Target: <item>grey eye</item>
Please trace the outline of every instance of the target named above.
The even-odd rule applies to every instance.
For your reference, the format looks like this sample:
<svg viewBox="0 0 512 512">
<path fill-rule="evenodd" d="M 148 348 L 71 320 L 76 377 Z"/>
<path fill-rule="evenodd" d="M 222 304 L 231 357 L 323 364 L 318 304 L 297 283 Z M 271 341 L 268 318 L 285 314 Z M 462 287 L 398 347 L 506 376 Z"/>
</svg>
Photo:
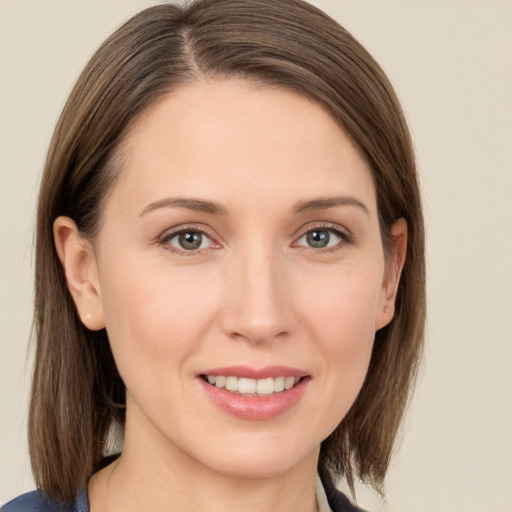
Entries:
<svg viewBox="0 0 512 512">
<path fill-rule="evenodd" d="M 304 234 L 298 241 L 298 245 L 308 246 L 314 249 L 321 249 L 334 246 L 338 244 L 342 239 L 339 235 L 332 230 L 326 229 L 313 229 Z"/>
</svg>

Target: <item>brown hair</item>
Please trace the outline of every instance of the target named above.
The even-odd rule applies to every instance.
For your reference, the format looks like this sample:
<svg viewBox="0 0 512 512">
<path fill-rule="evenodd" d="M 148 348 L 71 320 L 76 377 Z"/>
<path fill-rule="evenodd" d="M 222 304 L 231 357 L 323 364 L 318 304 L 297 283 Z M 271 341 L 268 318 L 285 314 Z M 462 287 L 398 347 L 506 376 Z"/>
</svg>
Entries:
<svg viewBox="0 0 512 512">
<path fill-rule="evenodd" d="M 391 85 L 378 64 L 347 31 L 321 11 L 301 0 L 199 0 L 182 7 L 166 4 L 146 9 L 127 22 L 103 43 L 82 72 L 64 108 L 50 146 L 40 190 L 37 219 L 35 323 L 36 357 L 29 417 L 29 439 L 31 459 L 37 485 L 48 495 L 69 502 L 102 463 L 108 430 L 114 420 L 124 425 L 124 385 L 116 368 L 105 329 L 94 333 L 83 326 L 76 312 L 53 244 L 52 222 L 62 214 L 74 219 L 83 235 L 94 239 L 101 222 L 102 203 L 116 179 L 116 151 L 130 124 L 145 109 L 177 86 L 206 77 L 220 78 L 236 76 L 287 89 L 309 97 L 326 108 L 352 138 L 373 169 L 384 248 L 389 247 L 391 227 L 402 216 L 408 223 L 407 257 L 400 282 L 393 321 L 377 333 L 367 378 L 349 413 L 322 445 L 319 466 L 335 477 L 345 476 L 351 486 L 356 476 L 378 487 L 382 484 L 421 353 L 425 313 L 425 276 L 423 219 L 413 151 L 407 126 Z"/>
</svg>

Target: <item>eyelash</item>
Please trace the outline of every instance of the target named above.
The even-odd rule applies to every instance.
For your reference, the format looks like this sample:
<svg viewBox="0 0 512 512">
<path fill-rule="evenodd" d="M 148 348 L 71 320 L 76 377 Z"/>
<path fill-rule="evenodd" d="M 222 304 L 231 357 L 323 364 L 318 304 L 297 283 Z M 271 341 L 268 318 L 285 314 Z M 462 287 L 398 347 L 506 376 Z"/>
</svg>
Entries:
<svg viewBox="0 0 512 512">
<path fill-rule="evenodd" d="M 169 251 L 180 255 L 189 256 L 195 256 L 202 254 L 203 250 L 209 248 L 213 245 L 213 248 L 219 248 L 220 244 L 216 243 L 213 236 L 206 230 L 193 225 L 185 225 L 173 230 L 166 232 L 158 238 L 158 243 Z M 197 233 L 207 237 L 211 242 L 210 246 L 206 248 L 194 250 L 187 250 L 174 247 L 168 243 L 175 237 L 187 232 L 192 233 Z"/>
<path fill-rule="evenodd" d="M 346 230 L 342 229 L 337 224 L 321 223 L 320 224 L 309 226 L 305 229 L 301 229 L 300 234 L 292 244 L 292 247 L 308 249 L 315 254 L 332 253 L 342 249 L 346 246 L 354 244 L 354 238 L 352 234 Z M 219 243 L 215 242 L 215 237 L 203 228 L 191 225 L 189 226 L 185 225 L 165 233 L 160 236 L 157 241 L 159 245 L 163 246 L 165 249 L 177 254 L 187 256 L 196 256 L 201 254 L 205 249 L 222 247 Z M 197 233 L 208 238 L 211 242 L 210 246 L 202 249 L 190 250 L 176 248 L 168 243 L 174 238 L 186 232 Z M 340 241 L 334 245 L 323 248 L 314 248 L 303 245 L 299 245 L 298 242 L 309 233 L 316 231 L 326 231 L 340 239 Z"/>
<path fill-rule="evenodd" d="M 352 245 L 355 241 L 353 235 L 348 231 L 336 224 L 326 223 L 314 224 L 316 225 L 308 226 L 306 230 L 301 230 L 301 234 L 292 245 L 294 247 L 302 247 L 311 251 L 316 254 L 332 253 L 341 250 L 348 245 Z M 315 231 L 326 231 L 334 235 L 341 240 L 335 245 L 323 248 L 315 248 L 306 246 L 298 245 L 298 241 L 300 240 L 308 234 Z"/>
</svg>

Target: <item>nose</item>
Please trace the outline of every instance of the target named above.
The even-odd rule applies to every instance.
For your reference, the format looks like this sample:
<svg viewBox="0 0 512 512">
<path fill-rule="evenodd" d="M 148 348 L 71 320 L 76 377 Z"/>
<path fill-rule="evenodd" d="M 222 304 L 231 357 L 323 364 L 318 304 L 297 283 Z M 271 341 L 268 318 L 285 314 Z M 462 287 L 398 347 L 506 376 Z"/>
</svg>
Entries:
<svg viewBox="0 0 512 512">
<path fill-rule="evenodd" d="M 289 335 L 293 329 L 294 317 L 291 296 L 292 292 L 285 261 L 270 248 L 258 246 L 251 248 L 233 255 L 226 270 L 224 307 L 221 316 L 222 329 L 229 336 L 236 339 L 242 339 L 253 344 L 260 344 L 282 339 Z"/>
</svg>

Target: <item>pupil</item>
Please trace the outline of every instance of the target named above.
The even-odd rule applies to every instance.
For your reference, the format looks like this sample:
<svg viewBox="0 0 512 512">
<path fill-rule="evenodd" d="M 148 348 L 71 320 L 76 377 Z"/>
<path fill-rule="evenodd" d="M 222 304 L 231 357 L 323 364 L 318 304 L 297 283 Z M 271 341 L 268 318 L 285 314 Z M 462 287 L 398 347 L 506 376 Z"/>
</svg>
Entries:
<svg viewBox="0 0 512 512">
<path fill-rule="evenodd" d="M 195 232 L 184 232 L 179 235 L 179 243 L 181 247 L 187 250 L 191 250 L 198 249 L 201 245 L 202 241 L 202 237 L 201 233 Z"/>
<path fill-rule="evenodd" d="M 314 248 L 323 248 L 328 245 L 330 236 L 328 231 L 324 230 L 317 230 L 307 233 L 307 241 L 310 246 Z"/>
</svg>

